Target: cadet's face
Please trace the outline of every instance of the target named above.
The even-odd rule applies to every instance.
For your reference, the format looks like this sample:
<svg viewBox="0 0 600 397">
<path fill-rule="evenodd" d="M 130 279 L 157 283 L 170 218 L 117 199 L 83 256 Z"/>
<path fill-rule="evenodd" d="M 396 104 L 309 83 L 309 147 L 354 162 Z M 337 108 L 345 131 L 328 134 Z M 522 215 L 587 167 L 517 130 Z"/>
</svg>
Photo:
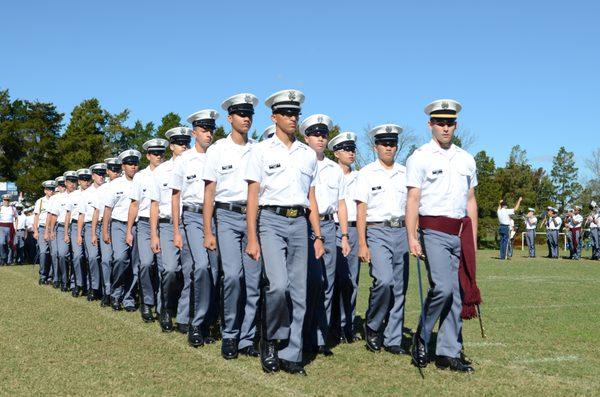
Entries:
<svg viewBox="0 0 600 397">
<path fill-rule="evenodd" d="M 296 130 L 299 117 L 299 115 L 291 114 L 287 114 L 285 115 L 277 113 L 271 116 L 272 121 L 286 134 L 289 135 L 293 134 Z"/>
<path fill-rule="evenodd" d="M 152 166 L 155 167 L 161 164 L 164 160 L 165 156 L 165 152 L 155 152 L 151 153 L 147 153 L 146 156 L 147 159 Z"/>
<path fill-rule="evenodd" d="M 46 188 L 44 189 L 44 193 L 46 196 L 50 196 L 55 192 L 51 189 Z"/>
<path fill-rule="evenodd" d="M 349 166 L 354 162 L 356 157 L 355 152 L 348 151 L 344 150 L 338 150 L 334 152 L 335 156 L 342 165 Z"/>
<path fill-rule="evenodd" d="M 77 186 L 76 182 L 70 181 L 71 180 L 66 180 L 65 183 L 65 185 L 68 191 L 72 191 L 75 190 L 76 186 Z"/>
<path fill-rule="evenodd" d="M 119 172 L 108 169 L 107 171 L 107 175 L 108 175 L 110 180 L 114 179 L 118 177 L 120 173 L 120 170 Z"/>
<path fill-rule="evenodd" d="M 78 179 L 78 184 L 82 189 L 86 189 L 90 185 L 90 181 L 80 179 L 79 181 Z"/>
<path fill-rule="evenodd" d="M 310 136 L 305 136 L 305 139 L 307 143 L 312 149 L 318 153 L 323 153 L 325 149 L 328 139 L 323 135 L 308 135 Z"/>
<path fill-rule="evenodd" d="M 8 199 L 3 199 L 3 206 L 9 206 L 10 200 Z"/>
<path fill-rule="evenodd" d="M 243 116 L 236 114 L 232 114 L 228 116 L 228 120 L 232 126 L 232 129 L 242 134 L 247 134 L 252 125 L 253 118 L 251 115 Z"/>
<path fill-rule="evenodd" d="M 390 163 L 393 162 L 397 152 L 397 143 L 378 143 L 374 146 L 376 151 L 379 159 L 386 163 Z"/>
<path fill-rule="evenodd" d="M 133 178 L 138 169 L 139 164 L 135 163 L 137 164 L 124 164 L 123 163 L 122 168 L 124 172 L 128 178 Z"/>
<path fill-rule="evenodd" d="M 428 124 L 434 138 L 442 147 L 446 147 L 450 146 L 452 138 L 457 127 L 457 122 L 450 122 L 440 121 L 438 122 L 430 120 Z"/>
<path fill-rule="evenodd" d="M 170 144 L 170 149 L 172 153 L 176 156 L 178 156 L 184 152 L 188 147 L 185 145 L 180 145 L 173 143 Z"/>
<path fill-rule="evenodd" d="M 92 176 L 93 182 L 98 185 L 102 185 L 104 182 L 104 176 L 93 173 Z"/>
<path fill-rule="evenodd" d="M 211 130 L 205 129 L 199 126 L 197 126 L 193 128 L 193 134 L 196 140 L 196 142 L 200 144 L 200 145 L 203 149 L 207 149 L 210 145 L 212 141 L 213 132 Z"/>
</svg>

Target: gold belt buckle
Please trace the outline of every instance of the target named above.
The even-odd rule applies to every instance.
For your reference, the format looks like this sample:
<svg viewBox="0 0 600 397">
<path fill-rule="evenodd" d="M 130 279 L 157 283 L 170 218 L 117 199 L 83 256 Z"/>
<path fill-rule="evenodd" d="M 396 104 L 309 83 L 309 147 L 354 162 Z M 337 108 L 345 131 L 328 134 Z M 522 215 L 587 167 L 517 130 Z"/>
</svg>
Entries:
<svg viewBox="0 0 600 397">
<path fill-rule="evenodd" d="M 290 208 L 286 210 L 286 217 L 289 217 L 294 218 L 298 216 L 298 209 L 294 208 Z"/>
<path fill-rule="evenodd" d="M 400 221 L 399 217 L 392 216 L 389 221 L 390 225 L 392 228 L 396 228 L 400 227 Z"/>
<path fill-rule="evenodd" d="M 241 206 L 241 212 L 242 214 L 246 214 L 247 208 L 246 206 Z"/>
</svg>

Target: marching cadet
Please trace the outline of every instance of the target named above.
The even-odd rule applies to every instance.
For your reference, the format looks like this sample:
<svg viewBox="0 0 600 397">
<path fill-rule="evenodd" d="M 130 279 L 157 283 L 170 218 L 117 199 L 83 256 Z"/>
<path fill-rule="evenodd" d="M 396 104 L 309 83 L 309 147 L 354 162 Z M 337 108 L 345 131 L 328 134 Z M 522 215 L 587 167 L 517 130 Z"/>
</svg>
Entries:
<svg viewBox="0 0 600 397">
<path fill-rule="evenodd" d="M 92 229 L 92 224 L 93 216 L 95 211 L 94 204 L 100 188 L 104 183 L 104 178 L 106 174 L 106 163 L 98 163 L 93 165 L 88 169 L 79 170 L 79 179 L 83 181 L 82 190 L 79 207 L 79 215 L 77 225 L 78 232 L 77 234 L 78 242 L 76 243 L 83 247 L 85 256 L 88 265 L 87 269 L 89 282 L 87 300 L 92 301 L 99 299 L 102 295 L 102 277 L 100 253 L 98 245 L 93 243 L 94 236 L 97 242 L 99 231 L 98 223 Z"/>
<path fill-rule="evenodd" d="M 18 202 L 15 204 L 15 208 L 17 211 L 16 229 L 15 238 L 15 264 L 20 265 L 24 264 L 25 252 L 25 239 L 27 234 L 26 225 L 26 216 L 23 210 L 24 208 L 22 203 Z"/>
<path fill-rule="evenodd" d="M 519 197 L 516 204 L 514 208 L 509 209 L 507 204 L 504 200 L 500 200 L 497 211 L 498 220 L 500 225 L 498 231 L 500 238 L 500 255 L 499 259 L 503 260 L 509 258 L 507 252 L 509 251 L 511 242 L 510 232 L 511 215 L 514 215 L 520 206 L 521 200 L 522 202 L 522 197 Z"/>
<path fill-rule="evenodd" d="M 247 136 L 252 125 L 254 110 L 259 101 L 253 94 L 237 94 L 224 101 L 221 106 L 228 114 L 227 118 L 231 126 L 231 132 L 227 137 L 219 140 L 208 149 L 202 175 L 205 184 L 204 193 L 203 223 L 204 231 L 204 247 L 213 252 L 219 248 L 222 277 L 221 293 L 222 313 L 222 339 L 221 356 L 226 359 L 236 359 L 239 353 L 258 358 L 259 352 L 254 346 L 254 339 L 256 332 L 256 316 L 259 297 L 260 263 L 244 254 L 248 240 L 246 217 L 247 184 L 244 179 L 244 175 L 251 150 L 255 142 Z M 212 220 L 214 216 L 217 236 L 213 233 Z M 204 262 L 207 255 L 203 253 L 200 257 Z"/>
<path fill-rule="evenodd" d="M 547 207 L 547 214 L 545 220 L 547 243 L 549 252 L 547 257 L 550 258 L 557 259 L 559 250 L 558 248 L 559 230 L 562 224 L 562 219 L 558 215 L 558 210 L 553 207 Z"/>
<path fill-rule="evenodd" d="M 94 210 L 92 218 L 91 229 L 98 230 L 99 238 L 96 234 L 92 234 L 91 239 L 92 245 L 97 246 L 99 243 L 101 262 L 102 294 L 101 307 L 107 307 L 111 305 L 112 276 L 113 254 L 112 243 L 104 241 L 102 234 L 102 224 L 105 204 L 104 203 L 109 196 L 109 184 L 121 175 L 122 165 L 119 158 L 108 158 L 103 161 L 106 166 L 106 174 L 108 178 L 104 183 L 97 188 L 95 199 L 92 203 Z"/>
<path fill-rule="evenodd" d="M 365 322 L 365 337 L 367 349 L 373 352 L 380 352 L 383 343 L 384 349 L 393 354 L 405 354 L 401 345 L 404 320 L 405 296 L 408 285 L 409 263 L 406 229 L 404 220 L 406 199 L 406 168 L 395 161 L 397 151 L 398 137 L 402 132 L 402 128 L 394 124 L 385 124 L 374 128 L 368 133 L 374 143 L 377 159 L 363 168 L 358 172 L 354 196 L 357 206 L 358 255 L 361 260 L 370 264 L 370 274 L 373 279 Z"/>
<path fill-rule="evenodd" d="M 598 211 L 597 205 L 595 201 L 591 201 L 589 206 L 591 213 L 586 220 L 586 224 L 589 224 L 591 240 L 592 240 L 592 254 L 591 259 L 596 260 L 600 259 L 600 237 L 599 235 L 600 215 Z"/>
<path fill-rule="evenodd" d="M 216 126 L 215 121 L 218 117 L 218 112 L 212 109 L 205 109 L 192 114 L 186 119 L 193 125 L 192 134 L 195 140 L 194 147 L 183 152 L 175 161 L 174 168 L 169 185 L 172 192 L 171 211 L 173 215 L 173 243 L 181 252 L 181 267 L 190 285 L 189 290 L 189 297 L 190 313 L 188 332 L 188 344 L 193 347 L 199 347 L 209 343 L 214 343 L 214 339 L 210 336 L 209 327 L 218 311 L 216 307 L 215 289 L 218 278 L 218 270 L 216 252 L 207 250 L 204 246 L 203 221 L 204 189 L 204 182 L 202 175 L 206 159 L 206 152 L 212 140 L 212 136 Z"/>
<path fill-rule="evenodd" d="M 34 231 L 34 223 L 35 217 L 33 213 L 35 207 L 31 206 L 27 206 L 24 210 L 26 217 L 25 225 L 26 225 L 25 252 L 25 263 L 38 264 L 37 259 L 37 240 L 33 237 Z"/>
<path fill-rule="evenodd" d="M 535 258 L 536 254 L 535 242 L 536 230 L 537 225 L 538 221 L 534 213 L 536 209 L 528 208 L 528 212 L 525 218 L 526 238 L 527 245 L 529 250 L 529 258 Z"/>
<path fill-rule="evenodd" d="M 65 178 L 61 175 L 55 179 L 56 186 L 54 194 L 49 198 L 47 210 L 48 212 L 46 220 L 46 226 L 44 230 L 44 239 L 49 243 L 51 258 L 51 265 L 53 288 L 60 288 L 60 271 L 58 255 L 58 243 L 56 237 L 56 219 L 50 211 L 54 207 L 56 202 L 66 190 L 65 183 Z"/>
<path fill-rule="evenodd" d="M 83 263 L 83 248 L 78 237 L 82 236 L 78 232 L 79 207 L 82 189 L 87 188 L 88 184 L 87 180 L 80 178 L 79 173 L 82 170 L 76 170 L 74 175 L 65 175 L 66 179 L 67 191 L 71 183 L 75 184 L 74 189 L 68 193 L 68 198 L 69 202 L 65 219 L 65 227 L 68 228 L 68 238 L 65 240 L 71 249 L 71 291 L 73 297 L 79 297 L 84 289 L 87 294 L 87 285 L 85 277 L 85 271 Z"/>
<path fill-rule="evenodd" d="M 52 206 L 49 210 L 51 217 L 51 227 L 53 231 L 53 236 L 56 240 L 57 253 L 58 259 L 58 267 L 60 278 L 61 291 L 65 292 L 69 292 L 69 264 L 71 256 L 70 247 L 70 243 L 69 226 L 67 217 L 67 213 L 71 210 L 71 198 L 68 196 L 75 190 L 77 183 L 77 175 L 76 171 L 66 171 L 63 175 L 64 178 L 65 190 L 60 193 L 53 196 Z"/>
<path fill-rule="evenodd" d="M 322 258 L 316 259 L 312 248 L 309 243 L 309 251 L 306 312 L 304 323 L 304 350 L 312 351 L 327 356 L 333 355 L 327 344 L 332 315 L 332 301 L 335 283 L 337 257 L 335 213 L 338 217 L 342 234 L 342 256 L 348 255 L 350 248 L 348 241 L 347 212 L 344 196 L 344 179 L 342 171 L 333 161 L 325 157 L 324 153 L 330 132 L 333 127 L 333 122 L 329 116 L 321 114 L 316 114 L 306 118 L 301 124 L 299 129 L 309 147 L 314 150 L 317 156 L 317 174 L 314 182 L 317 205 L 319 209 L 320 235 L 324 238 L 323 243 L 325 252 Z"/>
<path fill-rule="evenodd" d="M 38 247 L 40 268 L 39 273 L 39 284 L 48 284 L 52 279 L 51 269 L 52 269 L 50 253 L 50 247 L 49 243 L 44 237 L 44 231 L 45 229 L 49 203 L 56 187 L 56 182 L 53 180 L 47 180 L 42 183 L 44 191 L 44 196 L 36 200 L 34 207 L 34 215 L 33 236 L 37 243 Z"/>
<path fill-rule="evenodd" d="M 136 173 L 133 179 L 134 185 L 130 197 L 131 201 L 128 214 L 127 231 L 127 244 L 137 250 L 140 260 L 140 265 L 138 273 L 138 278 L 140 294 L 140 312 L 143 322 L 153 322 L 155 318 L 152 308 L 156 305 L 156 296 L 158 292 L 157 266 L 162 268 L 160 253 L 155 253 L 150 250 L 150 204 L 149 191 L 154 184 L 154 170 L 164 161 L 166 149 L 169 143 L 165 139 L 155 138 L 147 141 L 142 146 L 149 164 L 146 168 Z M 133 229 L 137 224 L 137 235 L 133 236 Z"/>
<path fill-rule="evenodd" d="M 113 258 L 111 296 L 111 305 L 113 310 L 120 311 L 124 307 L 126 311 L 131 312 L 136 311 L 135 300 L 135 289 L 137 285 L 137 274 L 139 258 L 137 251 L 127 245 L 126 240 L 127 223 L 130 201 L 131 190 L 133 186 L 133 178 L 138 169 L 141 153 L 133 149 L 128 149 L 119 154 L 118 158 L 122 166 L 123 175 L 117 178 L 109 184 L 107 189 L 102 222 L 102 235 L 104 242 L 112 244 Z"/>
<path fill-rule="evenodd" d="M 581 207 L 575 204 L 574 209 L 574 213 L 571 218 L 570 225 L 571 234 L 572 238 L 572 246 L 573 254 L 571 259 L 578 260 L 581 258 L 582 246 L 582 227 L 584 220 L 581 214 Z"/>
<path fill-rule="evenodd" d="M 14 244 L 14 239 L 17 219 L 18 215 L 16 209 L 11 205 L 10 200 L 11 196 L 5 193 L 2 197 L 2 204 L 0 207 L 0 265 L 7 265 L 10 261 L 10 251 Z"/>
<path fill-rule="evenodd" d="M 264 372 L 275 372 L 281 369 L 289 373 L 306 375 L 302 360 L 303 339 L 302 334 L 307 299 L 308 217 L 313 231 L 315 258 L 320 259 L 324 253 L 323 237 L 320 230 L 319 212 L 315 195 L 315 180 L 317 169 L 317 154 L 306 145 L 298 141 L 294 136 L 304 97 L 302 92 L 295 90 L 283 90 L 272 95 L 264 102 L 272 111 L 271 119 L 276 125 L 276 131 L 273 137 L 253 146 L 245 175 L 248 185 L 247 213 L 248 241 L 246 252 L 255 260 L 263 259 L 262 270 L 265 283 L 262 300 L 262 325 L 260 346 L 261 364 Z"/>
<path fill-rule="evenodd" d="M 260 140 L 265 140 L 270 138 L 275 134 L 276 126 L 273 124 L 269 126 L 264 130 Z"/>
<path fill-rule="evenodd" d="M 179 213 L 172 215 L 172 192 L 168 185 L 173 173 L 175 159 L 189 148 L 191 140 L 191 129 L 184 127 L 176 127 L 168 130 L 165 135 L 169 142 L 169 147 L 172 153 L 172 158 L 160 164 L 153 172 L 154 182 L 148 189 L 148 196 L 151 200 L 150 217 L 151 248 L 154 253 L 161 253 L 161 263 L 159 263 L 160 293 L 160 313 L 159 320 L 162 331 L 169 332 L 173 330 L 172 319 L 173 312 L 177 312 L 177 331 L 181 333 L 187 333 L 189 321 L 190 277 L 191 269 L 186 269 L 182 271 L 180 247 L 174 245 L 173 217 L 179 217 Z M 177 278 L 181 271 L 183 278 L 183 287 L 179 295 Z M 179 298 L 176 309 L 174 302 Z"/>
<path fill-rule="evenodd" d="M 564 231 L 566 242 L 567 248 L 569 251 L 569 259 L 574 259 L 575 253 L 575 248 L 576 248 L 574 244 L 573 239 L 572 229 L 574 226 L 572 222 L 574 213 L 573 208 L 568 207 L 565 214 L 563 214 L 564 219 L 561 220 L 564 226 Z"/>
<path fill-rule="evenodd" d="M 354 197 L 358 172 L 351 168 L 356 158 L 356 134 L 352 132 L 342 132 L 333 138 L 327 145 L 328 149 L 332 151 L 343 174 L 344 192 L 344 200 L 347 211 L 348 226 L 346 239 L 351 247 L 348 255 L 344 256 L 342 250 L 342 242 L 343 238 L 338 215 L 334 214 L 336 225 L 337 260 L 336 267 L 336 287 L 339 300 L 339 308 L 340 342 L 351 343 L 361 339 L 360 334 L 354 329 L 354 325 L 360 268 L 360 262 L 358 256 L 358 238 L 356 226 L 356 204 Z"/>
<path fill-rule="evenodd" d="M 428 363 L 427 346 L 435 324 L 439 320 L 435 363 L 438 368 L 469 373 L 475 370 L 460 359 L 462 344 L 462 327 L 461 310 L 470 317 L 480 301 L 479 291 L 473 278 L 471 285 L 459 283 L 459 262 L 472 269 L 474 265 L 477 230 L 477 205 L 473 188 L 477 187 L 476 165 L 474 159 L 470 154 L 451 143 L 457 127 L 457 115 L 462 107 L 458 102 L 448 99 L 434 101 L 425 107 L 425 113 L 430 117 L 429 126 L 433 139 L 416 150 L 407 160 L 407 195 L 406 218 L 409 248 L 412 254 L 418 258 L 424 256 L 430 287 L 424 305 L 424 312 L 414 337 L 411 352 L 413 365 L 424 368 Z M 466 294 L 461 304 L 461 293 Z"/>
</svg>

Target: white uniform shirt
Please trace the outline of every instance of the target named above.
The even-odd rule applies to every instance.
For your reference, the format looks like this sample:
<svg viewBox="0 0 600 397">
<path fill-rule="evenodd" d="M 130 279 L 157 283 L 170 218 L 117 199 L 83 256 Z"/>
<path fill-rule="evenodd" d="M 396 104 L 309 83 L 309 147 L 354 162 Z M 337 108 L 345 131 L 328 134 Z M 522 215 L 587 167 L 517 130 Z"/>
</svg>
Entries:
<svg viewBox="0 0 600 397">
<path fill-rule="evenodd" d="M 127 179 L 125 175 L 123 175 L 115 179 L 108 185 L 106 197 L 104 204 L 107 207 L 112 208 L 111 218 L 123 222 L 127 222 L 129 208 L 131 201 L 130 196 L 130 192 L 133 187 L 133 181 Z"/>
<path fill-rule="evenodd" d="M 175 164 L 174 159 L 170 159 L 164 162 L 154 169 L 154 183 L 149 186 L 148 192 L 148 196 L 151 200 L 159 203 L 159 218 L 164 219 L 171 217 L 172 210 L 171 206 L 172 200 L 172 189 L 169 185 L 173 172 Z M 197 178 L 201 178 L 199 174 Z"/>
<path fill-rule="evenodd" d="M 71 211 L 71 201 L 68 195 L 70 194 L 65 191 L 64 192 L 56 193 L 52 196 L 52 202 L 50 208 L 47 210 L 51 213 L 57 216 L 56 222 L 59 224 L 64 224 L 66 217 L 67 211 Z"/>
<path fill-rule="evenodd" d="M 0 222 L 3 223 L 12 223 L 16 220 L 17 214 L 16 210 L 13 206 L 9 205 L 9 206 L 0 205 Z"/>
<path fill-rule="evenodd" d="M 259 200 L 259 205 L 286 206 L 302 206 L 306 208 L 310 206 L 308 195 L 311 186 L 315 186 L 315 181 L 317 169 L 317 162 L 316 153 L 306 145 L 296 140 L 289 149 L 275 134 L 274 136 L 254 145 L 248 163 L 244 179 L 260 183 Z"/>
<path fill-rule="evenodd" d="M 206 163 L 203 169 L 202 178 L 209 181 L 216 182 L 215 199 L 216 202 L 230 203 L 246 203 L 247 197 L 247 184 L 243 177 L 246 170 L 246 166 L 250 156 L 250 152 L 255 143 L 254 141 L 250 140 L 244 145 L 236 144 L 232 139 L 230 134 L 227 137 L 219 140 L 208 148 L 206 155 Z"/>
<path fill-rule="evenodd" d="M 574 214 L 572 218 L 571 217 L 570 227 L 573 228 L 581 228 L 583 225 L 583 216 L 580 214 Z M 576 224 L 574 223 L 575 221 L 579 223 Z"/>
<path fill-rule="evenodd" d="M 200 153 L 193 147 L 185 151 L 175 160 L 174 167 L 168 185 L 169 189 L 179 190 L 182 205 L 201 205 L 204 201 L 204 185 L 203 172 L 206 161 L 206 153 Z M 169 209 L 169 217 L 171 212 Z"/>
<path fill-rule="evenodd" d="M 94 209 L 95 209 L 94 205 L 98 191 L 101 185 L 97 187 L 94 183 L 85 190 L 81 192 L 78 211 L 84 214 L 84 222 L 91 222 L 93 217 Z"/>
<path fill-rule="evenodd" d="M 38 226 L 45 226 L 48 212 L 48 207 L 50 204 L 50 200 L 52 196 L 49 197 L 43 196 L 36 201 L 33 212 L 35 215 L 39 215 L 38 220 Z"/>
<path fill-rule="evenodd" d="M 149 195 L 149 191 L 155 183 L 154 178 L 154 171 L 147 167 L 136 173 L 133 179 L 134 185 L 130 197 L 133 200 L 138 201 L 138 216 L 149 218 L 150 214 L 150 205 L 151 201 Z"/>
<path fill-rule="evenodd" d="M 17 218 L 17 225 L 16 229 L 19 230 L 26 230 L 26 215 L 22 213 L 23 214 L 18 215 Z"/>
<path fill-rule="evenodd" d="M 515 213 L 514 209 L 502 208 L 498 210 L 497 209 L 497 214 L 500 225 L 510 225 L 510 220 L 512 219 L 509 217 Z"/>
<path fill-rule="evenodd" d="M 600 226 L 598 225 L 600 222 L 600 213 L 596 213 L 592 214 L 592 219 L 590 223 L 590 228 L 597 228 Z"/>
<path fill-rule="evenodd" d="M 34 221 L 34 215 L 32 214 L 27 216 L 26 217 L 26 222 L 25 220 L 26 230 L 30 232 L 33 231 Z"/>
<path fill-rule="evenodd" d="M 428 143 L 424 144 L 413 153 L 407 161 L 407 186 L 419 188 L 421 192 L 419 208 L 419 214 L 425 216 L 444 216 L 452 218 L 463 218 L 466 214 L 469 189 L 477 186 L 477 180 L 475 160 L 470 154 L 454 145 L 447 150 L 442 149 L 433 139 Z"/>
<path fill-rule="evenodd" d="M 546 223 L 546 226 L 548 230 L 558 230 L 562 224 L 562 220 L 559 216 L 555 216 L 548 219 Z M 553 221 L 553 220 L 556 221 L 556 226 Z"/>
<path fill-rule="evenodd" d="M 406 167 L 395 162 L 391 170 L 386 170 L 378 159 L 361 169 L 358 173 L 354 195 L 354 200 L 367 203 L 367 222 L 378 222 L 389 220 L 393 217 L 403 217 L 405 214 L 407 187 L 406 189 Z"/>
<path fill-rule="evenodd" d="M 530 218 L 526 218 L 525 222 L 527 231 L 528 230 L 535 230 L 537 225 L 537 218 L 534 216 Z"/>
<path fill-rule="evenodd" d="M 317 161 L 317 174 L 315 182 L 315 193 L 320 214 L 323 215 L 336 213 L 338 209 L 339 201 L 344 199 L 345 191 L 344 174 L 340 167 L 335 162 L 325 157 L 322 161 Z"/>
<path fill-rule="evenodd" d="M 356 209 L 356 203 L 354 200 L 354 196 L 355 192 L 356 182 L 358 175 L 358 171 L 352 171 L 347 174 L 343 174 L 344 188 L 344 200 L 346 205 L 348 218 L 348 222 L 355 222 L 357 210 Z M 336 223 L 339 222 L 337 214 L 335 212 L 334 217 Z"/>
<path fill-rule="evenodd" d="M 81 189 L 77 189 L 67 195 L 70 201 L 71 222 L 79 220 L 78 219 L 80 211 L 81 197 L 83 191 Z"/>
<path fill-rule="evenodd" d="M 95 198 L 91 205 L 95 208 L 93 209 L 98 209 L 99 213 L 98 221 L 100 222 L 103 218 L 104 209 L 106 200 L 108 197 L 110 189 L 110 185 L 111 181 L 107 181 L 101 185 L 97 188 Z"/>
</svg>

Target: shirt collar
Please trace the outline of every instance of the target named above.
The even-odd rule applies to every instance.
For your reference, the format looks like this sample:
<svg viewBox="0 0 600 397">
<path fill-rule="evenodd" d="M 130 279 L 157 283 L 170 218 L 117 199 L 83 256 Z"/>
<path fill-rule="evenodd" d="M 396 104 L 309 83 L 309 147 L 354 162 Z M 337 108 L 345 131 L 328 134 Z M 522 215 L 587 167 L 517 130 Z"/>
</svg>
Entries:
<svg viewBox="0 0 600 397">
<path fill-rule="evenodd" d="M 403 172 L 403 170 L 399 163 L 395 162 L 394 163 L 393 168 L 390 170 L 386 169 L 383 165 L 379 159 L 377 159 L 376 162 L 376 166 L 375 170 L 380 171 L 389 172 L 391 171 L 392 176 Z"/>
</svg>

